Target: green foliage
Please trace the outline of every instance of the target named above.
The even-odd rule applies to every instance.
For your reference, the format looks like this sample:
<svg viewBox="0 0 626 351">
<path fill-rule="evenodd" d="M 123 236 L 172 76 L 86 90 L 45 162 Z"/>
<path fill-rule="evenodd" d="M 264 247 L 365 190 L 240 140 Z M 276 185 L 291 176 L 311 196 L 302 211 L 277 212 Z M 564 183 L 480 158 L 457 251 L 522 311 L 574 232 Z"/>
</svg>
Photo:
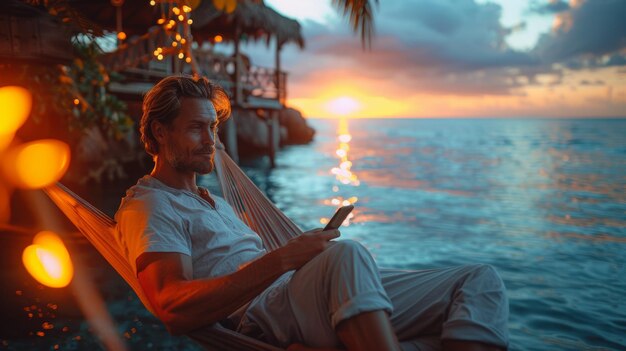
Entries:
<svg viewBox="0 0 626 351">
<path fill-rule="evenodd" d="M 29 90 L 33 96 L 33 103 L 31 115 L 31 124 L 52 130 L 29 133 L 37 137 L 51 137 L 45 133 L 54 133 L 72 144 L 80 138 L 85 130 L 96 126 L 105 137 L 119 140 L 132 130 L 133 121 L 127 114 L 126 104 L 106 90 L 110 82 L 121 79 L 119 75 L 109 74 L 103 65 L 96 60 L 100 52 L 94 42 L 74 42 L 75 58 L 69 66 L 57 64 L 53 65 L 27 62 L 0 64 L 0 85 L 19 85 Z"/>
<path fill-rule="evenodd" d="M 59 79 L 64 84 L 69 85 L 68 91 L 75 93 L 75 97 L 71 101 L 73 118 L 68 121 L 70 128 L 77 128 L 83 130 L 96 125 L 105 136 L 119 140 L 127 134 L 131 129 L 133 122 L 126 112 L 126 104 L 107 91 L 107 87 L 111 80 L 120 80 L 120 76 L 116 74 L 109 74 L 105 68 L 97 59 L 100 54 L 98 47 L 94 42 L 83 43 L 75 40 L 74 45 L 76 57 L 71 66 L 62 69 Z"/>
</svg>

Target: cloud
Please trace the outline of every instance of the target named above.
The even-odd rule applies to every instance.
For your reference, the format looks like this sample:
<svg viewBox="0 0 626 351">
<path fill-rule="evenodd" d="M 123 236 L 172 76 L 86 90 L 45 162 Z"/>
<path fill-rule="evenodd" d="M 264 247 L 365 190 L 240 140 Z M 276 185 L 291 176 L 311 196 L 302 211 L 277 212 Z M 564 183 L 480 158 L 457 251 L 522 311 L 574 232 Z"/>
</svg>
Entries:
<svg viewBox="0 0 626 351">
<path fill-rule="evenodd" d="M 478 4 L 473 0 L 444 1 L 436 0 L 408 0 L 404 1 L 386 1 L 380 3 L 380 12 L 375 14 L 377 32 L 372 47 L 372 51 L 363 51 L 360 41 L 343 22 L 324 26 L 311 21 L 303 22 L 303 28 L 307 43 L 307 49 L 296 57 L 285 56 L 286 65 L 292 67 L 295 76 L 306 79 L 316 76 L 318 71 L 331 70 L 350 71 L 359 76 L 380 80 L 393 80 L 407 89 L 437 93 L 470 94 L 510 94 L 520 86 L 510 68 L 535 67 L 540 62 L 527 53 L 514 50 L 506 44 L 505 38 L 513 29 L 503 27 L 500 23 L 501 7 L 492 3 Z M 302 62 L 307 62 L 307 70 L 303 71 L 298 65 Z"/>
<path fill-rule="evenodd" d="M 558 15 L 561 25 L 557 26 L 551 33 L 543 35 L 533 52 L 545 62 L 566 62 L 572 60 L 588 60 L 586 64 L 582 62 L 581 67 L 603 65 L 599 61 L 592 59 L 609 54 L 617 54 L 622 50 L 626 49 L 626 22 L 623 17 L 626 12 L 626 0 L 589 0 Z M 613 60 L 612 65 L 625 63 L 623 54 Z"/>
<path fill-rule="evenodd" d="M 590 0 L 571 7 L 561 0 L 530 4 L 530 8 L 538 11 L 541 6 L 568 20 L 568 31 L 564 27 L 544 36 L 532 51 L 513 50 L 505 41 L 508 35 L 519 28 L 501 25 L 502 8 L 494 3 L 478 3 L 474 0 L 389 0 L 380 2 L 379 11 L 375 13 L 376 31 L 371 51 L 363 51 L 359 37 L 354 34 L 344 18 L 322 24 L 311 20 L 301 22 L 306 42 L 306 50 L 300 51 L 294 46 L 287 46 L 281 53 L 282 68 L 289 72 L 290 95 L 301 97 L 319 95 L 319 87 L 338 81 L 338 77 L 349 77 L 353 85 L 383 91 L 392 89 L 394 94 L 404 97 L 417 93 L 466 96 L 505 95 L 521 96 L 526 87 L 553 87 L 563 83 L 567 72 L 589 68 L 626 65 L 626 58 L 623 54 L 626 21 L 621 21 L 619 14 L 626 13 L 626 0 Z M 270 67 L 274 66 L 274 50 L 259 46 L 245 49 L 255 58 L 255 63 Z"/>
<path fill-rule="evenodd" d="M 601 80 L 598 79 L 594 81 L 586 80 L 588 79 L 584 79 L 579 82 L 579 85 L 584 86 L 601 86 L 605 85 L 605 82 Z"/>
<path fill-rule="evenodd" d="M 560 0 L 550 0 L 547 4 L 534 2 L 532 3 L 530 8 L 530 12 L 533 12 L 541 14 L 550 14 L 559 13 L 570 9 L 569 5 L 566 1 Z"/>
</svg>

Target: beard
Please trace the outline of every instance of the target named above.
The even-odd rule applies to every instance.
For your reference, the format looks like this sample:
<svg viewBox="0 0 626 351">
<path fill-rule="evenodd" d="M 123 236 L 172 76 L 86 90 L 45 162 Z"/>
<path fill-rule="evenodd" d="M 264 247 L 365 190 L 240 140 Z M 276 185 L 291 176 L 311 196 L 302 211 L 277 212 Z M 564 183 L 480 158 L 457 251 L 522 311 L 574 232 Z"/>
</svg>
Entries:
<svg viewBox="0 0 626 351">
<path fill-rule="evenodd" d="M 200 149 L 194 150 L 191 152 L 184 152 L 179 148 L 169 146 L 167 149 L 165 154 L 167 162 L 175 169 L 181 173 L 192 172 L 200 174 L 206 174 L 211 173 L 214 168 L 214 161 L 215 149 L 212 147 L 204 147 Z M 208 162 L 205 160 L 199 160 L 196 158 L 201 157 L 203 158 L 210 153 L 210 159 Z"/>
</svg>

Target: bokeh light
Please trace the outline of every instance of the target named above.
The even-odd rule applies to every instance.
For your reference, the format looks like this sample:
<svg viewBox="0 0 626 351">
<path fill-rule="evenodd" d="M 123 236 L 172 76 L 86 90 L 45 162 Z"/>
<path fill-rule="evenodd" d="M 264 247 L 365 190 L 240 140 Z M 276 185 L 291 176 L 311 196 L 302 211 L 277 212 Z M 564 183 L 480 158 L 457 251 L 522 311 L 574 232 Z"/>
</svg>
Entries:
<svg viewBox="0 0 626 351">
<path fill-rule="evenodd" d="M 66 143 L 52 139 L 43 139 L 16 146 L 8 150 L 3 161 L 4 172 L 7 177 L 15 186 L 28 189 L 45 187 L 57 181 L 63 176 L 69 165 L 70 157 L 70 151 L 69 147 Z"/>
<path fill-rule="evenodd" d="M 57 288 L 65 287 L 71 282 L 74 269 L 68 251 L 60 238 L 55 233 L 48 231 L 44 231 L 37 234 L 34 239 L 32 244 L 25 249 L 22 256 L 23 263 L 28 272 L 40 283 L 47 286 Z"/>
<path fill-rule="evenodd" d="M 28 117 L 30 113 L 32 102 L 32 98 L 30 92 L 22 87 L 14 86 L 8 86 L 0 88 L 0 135 L 9 135 L 15 133 Z"/>
<path fill-rule="evenodd" d="M 32 102 L 32 98 L 30 92 L 22 87 L 14 86 L 0 87 L 0 152 L 9 146 L 13 138 L 16 131 L 21 127 L 28 117 L 30 113 Z"/>
</svg>

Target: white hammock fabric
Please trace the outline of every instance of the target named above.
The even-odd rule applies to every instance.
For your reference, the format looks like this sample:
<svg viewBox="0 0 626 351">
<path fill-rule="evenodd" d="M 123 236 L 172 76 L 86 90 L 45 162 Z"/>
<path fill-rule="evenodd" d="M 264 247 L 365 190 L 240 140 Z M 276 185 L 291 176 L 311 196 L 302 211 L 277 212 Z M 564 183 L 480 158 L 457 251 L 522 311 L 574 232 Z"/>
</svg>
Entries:
<svg viewBox="0 0 626 351">
<path fill-rule="evenodd" d="M 227 154 L 222 147 L 218 147 L 215 158 L 215 165 L 219 181 L 225 200 L 230 204 L 241 219 L 261 237 L 267 249 L 271 251 L 279 247 L 288 240 L 303 233 L 300 228 L 282 213 L 256 186 Z M 58 183 L 43 190 L 70 220 L 132 288 L 147 309 L 154 313 L 131 267 L 123 254 L 123 250 L 117 243 L 116 236 L 115 221 L 61 184 Z M 217 325 L 212 328 L 205 329 L 194 332 L 189 335 L 208 349 L 223 350 L 282 350 L 278 348 Z"/>
</svg>

